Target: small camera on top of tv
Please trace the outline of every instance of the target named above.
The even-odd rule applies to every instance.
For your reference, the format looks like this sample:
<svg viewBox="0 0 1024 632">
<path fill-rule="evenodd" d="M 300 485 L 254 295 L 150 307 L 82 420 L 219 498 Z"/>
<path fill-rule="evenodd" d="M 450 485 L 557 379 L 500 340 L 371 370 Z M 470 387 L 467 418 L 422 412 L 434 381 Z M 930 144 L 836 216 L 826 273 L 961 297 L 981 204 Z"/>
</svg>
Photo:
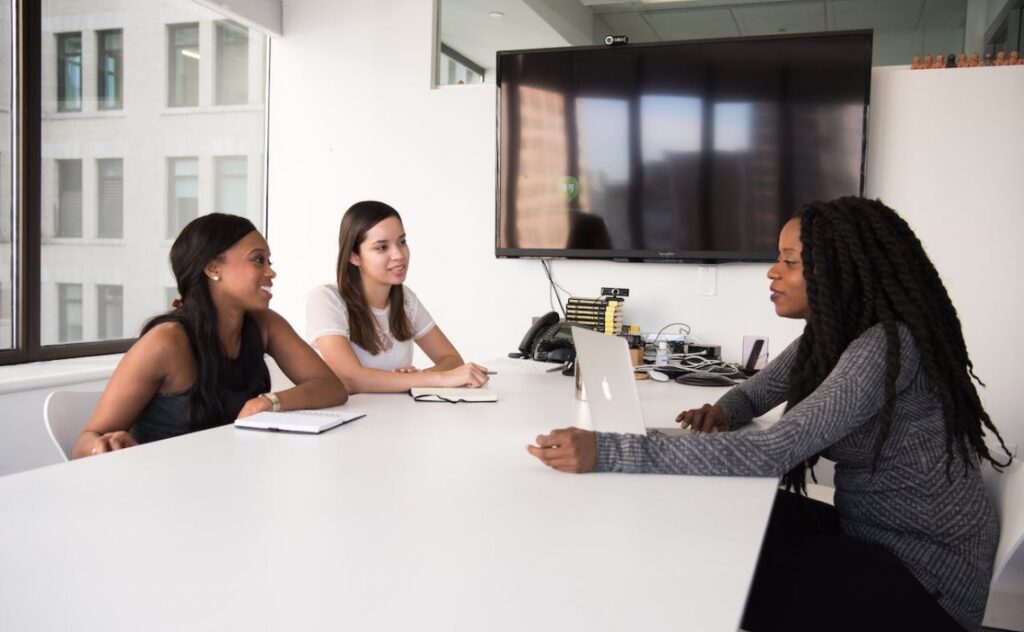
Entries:
<svg viewBox="0 0 1024 632">
<path fill-rule="evenodd" d="M 628 44 L 628 36 L 624 35 L 607 35 L 604 40 L 605 45 L 610 46 L 619 45 L 623 45 Z"/>
</svg>

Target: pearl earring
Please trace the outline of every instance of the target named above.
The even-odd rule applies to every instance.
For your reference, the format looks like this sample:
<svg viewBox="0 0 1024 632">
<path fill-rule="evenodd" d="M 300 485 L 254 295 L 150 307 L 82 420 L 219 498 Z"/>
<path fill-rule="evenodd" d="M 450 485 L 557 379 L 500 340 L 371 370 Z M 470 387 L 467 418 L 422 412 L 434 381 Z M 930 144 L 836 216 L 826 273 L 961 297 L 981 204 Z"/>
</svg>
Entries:
<svg viewBox="0 0 1024 632">
<path fill-rule="evenodd" d="M 212 280 L 215 282 L 219 282 L 220 280 L 220 276 L 218 275 L 216 275 L 212 277 Z"/>
</svg>

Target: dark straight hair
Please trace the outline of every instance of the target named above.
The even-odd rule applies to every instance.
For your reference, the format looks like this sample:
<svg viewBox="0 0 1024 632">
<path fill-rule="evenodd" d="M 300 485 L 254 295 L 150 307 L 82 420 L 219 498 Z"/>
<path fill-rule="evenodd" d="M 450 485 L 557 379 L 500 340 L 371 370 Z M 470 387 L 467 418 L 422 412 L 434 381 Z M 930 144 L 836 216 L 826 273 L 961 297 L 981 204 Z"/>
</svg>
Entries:
<svg viewBox="0 0 1024 632">
<path fill-rule="evenodd" d="M 361 201 L 351 206 L 343 216 L 339 231 L 339 251 L 337 265 L 337 287 L 348 311 L 350 335 L 350 340 L 374 356 L 383 350 L 376 320 L 373 316 L 366 299 L 359 267 L 350 262 L 352 253 L 358 254 L 367 232 L 375 225 L 390 217 L 395 217 L 401 222 L 400 214 L 389 205 L 378 201 Z M 404 308 L 404 293 L 402 285 L 394 285 L 389 292 L 389 325 L 391 334 L 398 342 L 412 339 L 412 327 Z"/>
<path fill-rule="evenodd" d="M 211 212 L 192 221 L 179 233 L 170 250 L 170 263 L 176 279 L 180 300 L 173 310 L 154 318 L 143 326 L 142 335 L 159 324 L 173 322 L 180 324 L 187 335 L 196 364 L 196 379 L 189 393 L 189 413 L 191 430 L 197 430 L 223 424 L 227 421 L 221 399 L 221 389 L 228 385 L 229 360 L 221 344 L 218 333 L 218 314 L 211 297 L 205 267 L 257 228 L 245 217 Z M 269 372 L 263 359 L 264 351 L 259 328 L 247 313 L 243 319 L 239 361 L 246 377 L 245 391 L 256 393 L 265 392 L 270 388 Z"/>
</svg>

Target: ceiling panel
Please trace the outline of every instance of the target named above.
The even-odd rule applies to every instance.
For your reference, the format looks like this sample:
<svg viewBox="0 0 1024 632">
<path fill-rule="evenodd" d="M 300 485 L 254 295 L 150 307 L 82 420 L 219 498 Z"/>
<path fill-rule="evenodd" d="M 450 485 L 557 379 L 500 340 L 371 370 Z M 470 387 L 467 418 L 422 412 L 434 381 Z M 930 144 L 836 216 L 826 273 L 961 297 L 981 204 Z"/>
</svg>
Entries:
<svg viewBox="0 0 1024 632">
<path fill-rule="evenodd" d="M 602 41 L 605 35 L 627 35 L 632 42 L 643 42 L 658 41 L 658 36 L 645 19 L 637 12 L 611 13 L 595 16 L 595 35 L 598 41 Z"/>
<path fill-rule="evenodd" d="M 726 9 L 693 9 L 677 11 L 645 11 L 644 15 L 657 33 L 660 40 L 665 41 L 739 36 L 739 31 L 737 25 L 730 11 Z"/>
<path fill-rule="evenodd" d="M 911 30 L 917 28 L 922 12 L 924 0 L 832 0 L 826 4 L 828 30 L 848 30 L 873 28 L 881 30 Z"/>
<path fill-rule="evenodd" d="M 732 10 L 741 30 L 741 35 L 765 35 L 781 33 L 796 33 L 821 32 L 826 30 L 824 1 L 811 3 L 782 5 L 778 6 L 756 6 L 740 7 Z"/>
<path fill-rule="evenodd" d="M 485 3 L 478 0 L 444 0 L 442 5 L 440 39 L 445 44 L 487 69 L 495 68 L 495 51 L 567 46 L 567 42 L 546 22 L 520 0 L 493 0 Z M 504 14 L 501 18 L 488 17 L 491 11 L 499 11 Z"/>
<path fill-rule="evenodd" d="M 924 27 L 929 28 L 937 28 L 950 29 L 965 27 L 967 6 L 966 0 L 927 0 L 924 15 Z"/>
<path fill-rule="evenodd" d="M 820 2 L 825 0 L 629 0 L 625 1 L 617 0 L 579 0 L 580 3 L 590 8 L 592 12 L 597 13 L 648 10 L 685 9 L 712 8 L 730 8 L 736 6 L 747 6 L 761 4 L 787 4 L 791 5 L 809 2 Z"/>
</svg>

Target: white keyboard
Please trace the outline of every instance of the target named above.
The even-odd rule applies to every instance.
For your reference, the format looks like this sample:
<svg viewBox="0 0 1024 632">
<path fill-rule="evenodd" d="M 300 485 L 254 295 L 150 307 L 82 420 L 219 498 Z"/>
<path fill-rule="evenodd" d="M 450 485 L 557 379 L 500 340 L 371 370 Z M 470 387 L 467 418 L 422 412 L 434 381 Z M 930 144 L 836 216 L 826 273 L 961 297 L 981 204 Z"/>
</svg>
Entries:
<svg viewBox="0 0 1024 632">
<path fill-rule="evenodd" d="M 543 374 L 549 372 L 553 373 L 562 369 L 563 365 L 559 363 L 539 362 L 531 360 L 510 358 L 506 356 L 493 359 L 489 361 L 480 363 L 489 370 L 494 371 L 498 374 L 506 373 L 509 374 Z"/>
</svg>

